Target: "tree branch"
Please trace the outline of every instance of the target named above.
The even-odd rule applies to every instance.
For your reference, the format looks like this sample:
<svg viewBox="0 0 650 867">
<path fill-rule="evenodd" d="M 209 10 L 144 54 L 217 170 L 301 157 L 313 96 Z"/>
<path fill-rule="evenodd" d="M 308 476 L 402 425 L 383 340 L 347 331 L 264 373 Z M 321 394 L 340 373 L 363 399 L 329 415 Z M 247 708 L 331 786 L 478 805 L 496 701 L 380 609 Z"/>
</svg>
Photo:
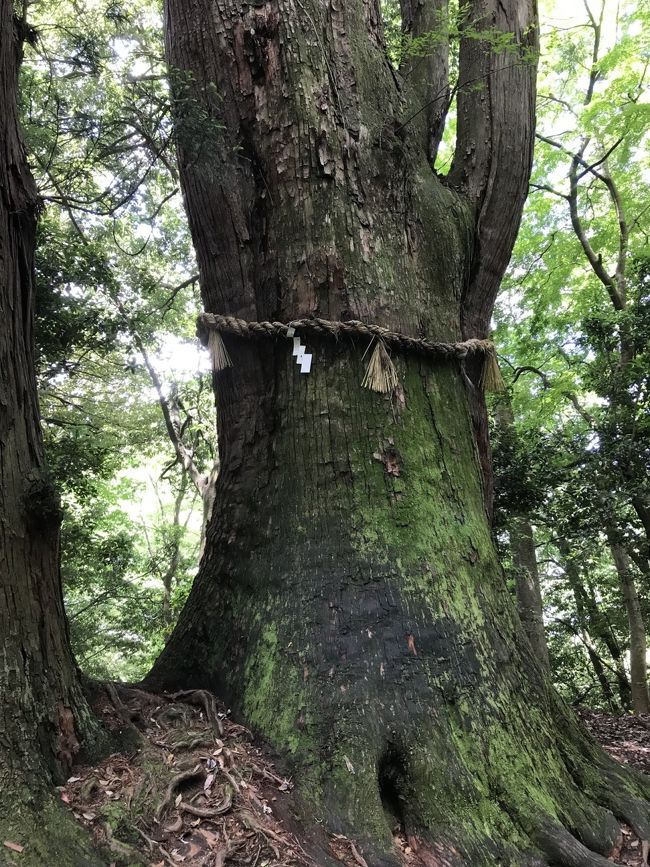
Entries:
<svg viewBox="0 0 650 867">
<path fill-rule="evenodd" d="M 448 0 L 400 0 L 403 33 L 413 39 L 428 35 L 430 44 L 425 46 L 422 55 L 406 55 L 401 66 L 402 73 L 411 79 L 418 102 L 424 106 L 425 122 L 422 137 L 425 150 L 431 163 L 435 161 L 444 130 L 445 122 L 450 103 L 449 68 Z"/>
<path fill-rule="evenodd" d="M 179 420 L 172 403 L 165 394 L 161 380 L 151 361 L 143 340 L 136 330 L 131 327 L 126 310 L 121 302 L 115 297 L 114 301 L 127 325 L 129 331 L 139 352 L 142 356 L 144 363 L 157 395 L 167 432 L 176 454 L 178 461 L 187 472 L 198 491 L 204 497 L 208 481 L 205 475 L 200 471 L 195 462 L 191 450 L 187 448 L 181 437 Z"/>
<path fill-rule="evenodd" d="M 487 336 L 493 304 L 512 251 L 528 189 L 534 142 L 534 113 L 538 40 L 536 5 L 533 0 L 471 0 L 465 11 L 464 26 L 473 28 L 461 37 L 458 100 L 458 132 L 454 160 L 447 182 L 466 193 L 477 214 L 476 258 L 462 304 L 462 331 L 465 336 Z M 495 34 L 511 34 L 511 41 L 503 48 L 495 48 Z M 476 38 L 477 31 L 486 31 L 485 41 Z"/>
<path fill-rule="evenodd" d="M 587 259 L 593 271 L 607 291 L 615 309 L 620 311 L 624 309 L 624 300 L 621 296 L 616 282 L 607 272 L 603 265 L 602 256 L 595 252 L 586 234 L 578 209 L 578 181 L 577 170 L 583 155 L 579 153 L 573 156 L 569 173 L 570 191 L 568 197 L 571 221 L 574 232 L 580 243 Z"/>
</svg>

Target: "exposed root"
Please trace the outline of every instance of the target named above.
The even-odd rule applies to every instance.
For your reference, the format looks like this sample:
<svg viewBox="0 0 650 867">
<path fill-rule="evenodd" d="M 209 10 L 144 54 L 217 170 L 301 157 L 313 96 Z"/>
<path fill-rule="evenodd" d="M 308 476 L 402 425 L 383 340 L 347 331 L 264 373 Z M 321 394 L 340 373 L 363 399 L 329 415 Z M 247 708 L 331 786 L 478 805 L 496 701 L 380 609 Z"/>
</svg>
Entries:
<svg viewBox="0 0 650 867">
<path fill-rule="evenodd" d="M 233 807 L 233 796 L 228 792 L 220 804 L 210 807 L 198 807 L 187 802 L 181 801 L 178 807 L 179 811 L 183 811 L 202 818 L 213 818 L 227 813 Z"/>
<path fill-rule="evenodd" d="M 199 764 L 192 769 L 183 771 L 175 775 L 169 783 L 164 796 L 155 811 L 155 815 L 158 821 L 163 813 L 171 803 L 175 795 L 175 791 L 179 786 L 188 781 L 196 778 L 205 774 L 203 767 Z"/>
<path fill-rule="evenodd" d="M 217 729 L 220 737 L 222 736 L 224 731 L 222 722 L 219 716 L 217 702 L 214 696 L 206 690 L 182 690 L 168 695 L 171 700 L 179 700 L 192 704 L 196 704 L 203 707 L 208 722 Z"/>
<path fill-rule="evenodd" d="M 549 858 L 552 864 L 558 864 L 564 867 L 611 867 L 612 862 L 603 856 L 588 849 L 563 827 L 549 818 L 540 824 L 534 834 L 534 840 L 539 847 Z"/>
<path fill-rule="evenodd" d="M 113 850 L 116 862 L 203 867 L 208 864 L 226 867 L 315 867 L 473 867 L 502 863 L 526 867 L 609 867 L 614 863 L 640 867 L 648 866 L 648 846 L 624 827 L 624 845 L 620 845 L 618 824 L 609 810 L 633 827 L 639 837 L 648 828 L 649 812 L 643 794 L 649 782 L 607 761 L 600 752 L 577 749 L 564 758 L 569 775 L 576 781 L 576 794 L 565 803 L 558 797 L 558 818 L 526 808 L 525 816 L 510 806 L 516 793 L 507 786 L 499 790 L 497 806 L 513 833 L 530 840 L 529 852 L 501 849 L 498 835 L 465 849 L 455 840 L 465 841 L 465 829 L 438 822 L 434 811 L 429 821 L 421 808 L 430 802 L 429 789 L 437 790 L 438 780 L 425 775 L 426 749 L 401 753 L 398 745 L 378 763 L 362 786 L 377 788 L 377 804 L 386 811 L 386 830 L 392 829 L 394 846 L 375 849 L 376 840 L 356 838 L 353 824 L 349 836 L 318 837 L 304 845 L 315 854 L 315 861 L 277 819 L 279 815 L 291 816 L 288 804 L 281 805 L 294 785 L 280 774 L 249 741 L 247 729 L 229 722 L 208 693 L 191 691 L 192 706 L 184 705 L 179 694 L 160 696 L 117 684 L 102 696 L 117 694 L 121 707 L 102 709 L 123 731 L 126 718 L 138 720 L 143 748 L 135 765 L 132 757 L 113 755 L 96 768 L 79 769 L 60 793 L 80 821 L 93 831 L 96 840 Z M 359 757 L 350 753 L 357 782 L 365 771 Z M 469 812 L 476 804 L 471 795 L 464 803 Z M 391 792 L 399 802 L 391 811 Z M 214 715 L 224 731 L 219 736 Z M 489 817 L 499 827 L 495 811 Z M 401 788 L 417 780 L 417 787 Z"/>
<path fill-rule="evenodd" d="M 111 689 L 97 690 L 96 712 L 117 730 L 124 731 L 125 718 L 138 719 L 141 730 L 137 755 L 112 755 L 95 768 L 77 768 L 61 791 L 61 799 L 71 807 L 76 818 L 91 831 L 97 844 L 108 846 L 115 854 L 116 863 L 171 865 L 189 867 L 252 865 L 274 867 L 314 867 L 315 862 L 306 854 L 294 836 L 285 830 L 276 815 L 276 801 L 286 798 L 292 787 L 250 742 L 247 729 L 228 720 L 208 693 L 192 692 L 192 706 L 181 703 L 179 696 L 161 696 L 117 684 Z M 106 695 L 116 696 L 121 706 L 106 705 Z M 223 735 L 218 737 L 218 719 Z"/>
</svg>

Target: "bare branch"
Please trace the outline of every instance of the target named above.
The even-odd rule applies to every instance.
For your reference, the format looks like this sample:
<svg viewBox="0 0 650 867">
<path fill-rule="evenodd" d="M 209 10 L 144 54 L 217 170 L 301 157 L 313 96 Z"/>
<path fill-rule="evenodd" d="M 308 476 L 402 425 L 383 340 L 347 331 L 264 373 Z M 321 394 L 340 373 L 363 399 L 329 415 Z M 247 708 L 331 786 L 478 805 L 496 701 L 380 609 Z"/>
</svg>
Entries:
<svg viewBox="0 0 650 867">
<path fill-rule="evenodd" d="M 544 184 L 531 183 L 529 186 L 531 190 L 536 191 L 544 191 L 563 199 L 568 200 L 569 196 L 563 193 L 548 185 Z"/>
<path fill-rule="evenodd" d="M 187 472 L 196 488 L 203 498 L 209 480 L 199 469 L 196 464 L 191 450 L 184 443 L 181 434 L 181 428 L 177 413 L 172 402 L 165 394 L 162 382 L 156 370 L 151 361 L 144 342 L 138 332 L 131 327 L 127 311 L 119 299 L 113 299 L 127 325 L 129 331 L 141 355 L 150 378 L 156 392 L 167 432 L 176 454 L 178 461 Z"/>
<path fill-rule="evenodd" d="M 578 185 L 577 168 L 582 158 L 582 154 L 576 154 L 572 160 L 569 173 L 570 191 L 568 199 L 572 226 L 588 261 L 593 271 L 607 291 L 616 310 L 623 310 L 625 305 L 624 299 L 620 294 L 616 281 L 607 272 L 603 264 L 602 256 L 595 252 L 586 234 L 578 208 Z"/>
</svg>

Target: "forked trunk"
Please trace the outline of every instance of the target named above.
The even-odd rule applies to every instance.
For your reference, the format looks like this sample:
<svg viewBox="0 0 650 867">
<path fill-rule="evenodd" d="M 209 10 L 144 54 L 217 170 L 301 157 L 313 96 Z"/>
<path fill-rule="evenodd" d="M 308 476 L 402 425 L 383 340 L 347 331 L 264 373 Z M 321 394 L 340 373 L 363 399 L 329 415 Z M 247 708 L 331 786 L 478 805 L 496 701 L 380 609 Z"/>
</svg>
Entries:
<svg viewBox="0 0 650 867">
<path fill-rule="evenodd" d="M 307 328 L 298 335 L 314 358 L 310 373 L 299 372 L 289 339 L 223 337 L 234 365 L 216 375 L 221 471 L 201 569 L 175 632 L 148 679 L 151 686 L 199 685 L 213 688 L 291 763 L 302 814 L 359 839 L 369 867 L 400 863 L 392 847 L 391 823 L 400 820 L 427 865 L 537 864 L 608 865 L 603 857 L 619 833 L 608 807 L 631 818 L 643 836 L 650 836 L 644 781 L 629 779 L 589 741 L 548 685 L 522 636 L 491 543 L 469 401 L 477 408 L 480 366 L 394 353 L 400 384 L 387 396 L 361 388 L 369 340 L 318 338 Z M 181 175 L 207 310 L 248 320 L 355 319 L 443 342 L 486 335 L 492 302 L 516 234 L 531 158 L 534 66 L 521 47 L 534 44 L 534 13 L 528 2 L 476 2 L 466 13 L 474 24 L 513 32 L 514 50 L 496 54 L 469 36 L 462 49 L 458 150 L 450 186 L 443 184 L 427 163 L 427 135 L 408 88 L 387 62 L 376 0 L 271 0 L 248 5 L 230 0 L 167 0 L 166 19 L 169 62 L 174 89 Z"/>
<path fill-rule="evenodd" d="M 17 73 L 21 50 L 21 22 L 14 18 L 12 0 L 0 0 L 0 641 L 0 840 L 25 846 L 21 865 L 62 864 L 91 865 L 97 862 L 80 839 L 81 832 L 47 792 L 47 786 L 65 775 L 82 739 L 93 729 L 69 648 L 63 608 L 58 561 L 60 510 L 58 499 L 44 472 L 32 353 L 33 261 L 37 198 L 20 139 L 17 118 Z M 15 863 L 10 849 L 0 844 L 0 864 Z"/>
</svg>

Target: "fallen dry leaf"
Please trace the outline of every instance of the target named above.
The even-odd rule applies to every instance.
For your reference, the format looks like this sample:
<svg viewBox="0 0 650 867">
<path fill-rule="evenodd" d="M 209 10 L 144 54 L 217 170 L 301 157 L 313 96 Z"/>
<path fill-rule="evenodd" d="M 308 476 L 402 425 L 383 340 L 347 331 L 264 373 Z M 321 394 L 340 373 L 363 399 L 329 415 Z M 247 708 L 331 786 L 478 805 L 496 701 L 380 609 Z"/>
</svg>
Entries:
<svg viewBox="0 0 650 867">
<path fill-rule="evenodd" d="M 25 847 L 20 844 L 10 841 L 4 841 L 3 845 L 8 849 L 17 853 L 22 853 Z"/>
</svg>

